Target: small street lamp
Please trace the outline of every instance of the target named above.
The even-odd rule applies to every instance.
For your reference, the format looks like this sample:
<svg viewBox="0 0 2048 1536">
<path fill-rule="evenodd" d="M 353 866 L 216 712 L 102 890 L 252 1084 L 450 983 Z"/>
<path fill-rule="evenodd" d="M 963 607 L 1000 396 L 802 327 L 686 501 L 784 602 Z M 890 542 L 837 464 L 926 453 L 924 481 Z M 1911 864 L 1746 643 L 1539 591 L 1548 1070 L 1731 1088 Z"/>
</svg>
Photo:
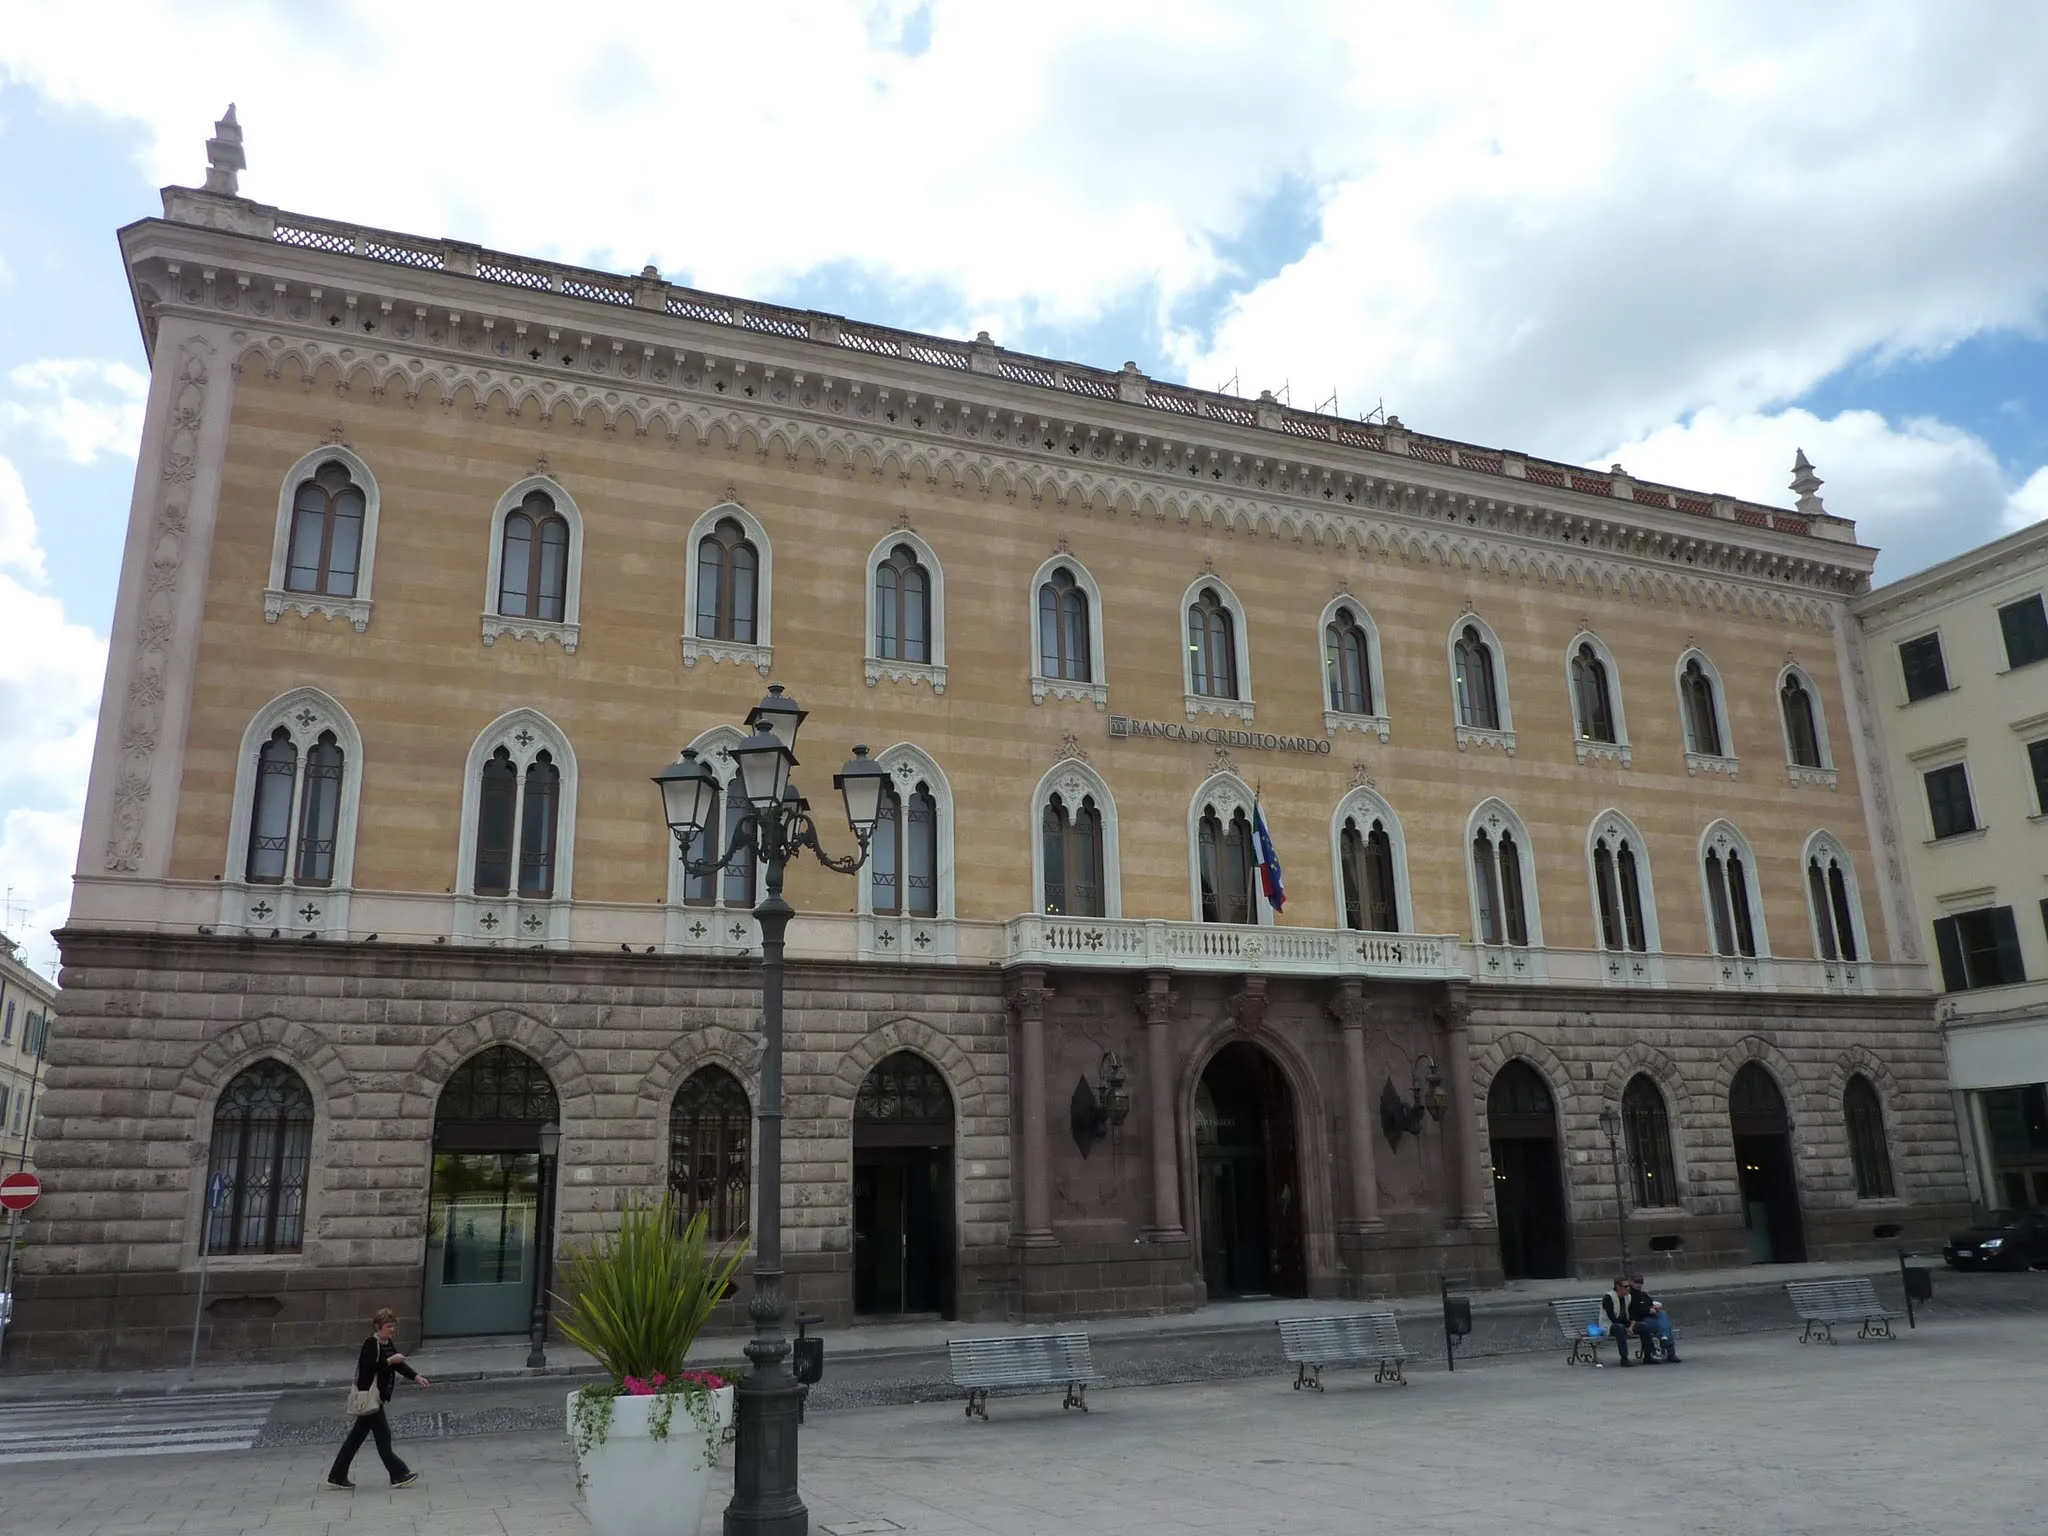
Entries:
<svg viewBox="0 0 2048 1536">
<path fill-rule="evenodd" d="M 1620 1252 L 1620 1274 L 1628 1275 L 1633 1273 L 1629 1246 L 1620 1154 L 1620 1141 L 1621 1117 L 1611 1104 L 1603 1108 L 1598 1117 L 1598 1121 L 1608 1140 L 1614 1187 Z"/>
<path fill-rule="evenodd" d="M 747 718 L 748 738 L 730 750 L 746 802 L 722 857 L 692 860 L 688 849 L 710 823 L 721 785 L 715 772 L 690 748 L 654 779 L 687 873 L 707 878 L 744 856 L 759 860 L 765 893 L 753 911 L 762 936 L 763 1053 L 757 1115 L 760 1130 L 754 1232 L 754 1288 L 748 1311 L 756 1332 L 744 1349 L 751 1368 L 735 1389 L 735 1485 L 723 1518 L 726 1536 L 807 1536 L 808 1515 L 797 1488 L 798 1432 L 805 1390 L 789 1369 L 790 1346 L 780 1330 L 785 1311 L 780 1230 L 784 939 L 793 910 L 782 895 L 786 864 L 807 849 L 824 867 L 851 876 L 865 863 L 888 775 L 859 745 L 834 779 L 859 850 L 850 857 L 832 857 L 821 848 L 808 803 L 790 781 L 797 733 L 807 714 L 776 684 Z"/>
<path fill-rule="evenodd" d="M 557 1124 L 549 1120 L 538 1131 L 539 1163 L 535 1219 L 536 1290 L 530 1327 L 530 1349 L 526 1364 L 529 1369 L 544 1368 L 547 1364 L 545 1346 L 550 1314 L 550 1286 L 553 1257 L 554 1195 L 555 1178 L 561 1134 Z"/>
</svg>

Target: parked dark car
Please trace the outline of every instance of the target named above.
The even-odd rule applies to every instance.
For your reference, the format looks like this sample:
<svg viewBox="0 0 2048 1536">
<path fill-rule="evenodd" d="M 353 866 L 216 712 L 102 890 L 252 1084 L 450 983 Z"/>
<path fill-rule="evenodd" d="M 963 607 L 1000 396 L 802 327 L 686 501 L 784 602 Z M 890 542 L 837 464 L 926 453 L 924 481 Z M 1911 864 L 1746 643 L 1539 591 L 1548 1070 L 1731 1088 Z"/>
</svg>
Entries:
<svg viewBox="0 0 2048 1536">
<path fill-rule="evenodd" d="M 2048 1266 L 2048 1209 L 2024 1211 L 1994 1211 L 1980 1224 L 1951 1238 L 1942 1251 L 1948 1266 L 1959 1269 L 1989 1268 L 2022 1270 L 2034 1266 Z"/>
</svg>

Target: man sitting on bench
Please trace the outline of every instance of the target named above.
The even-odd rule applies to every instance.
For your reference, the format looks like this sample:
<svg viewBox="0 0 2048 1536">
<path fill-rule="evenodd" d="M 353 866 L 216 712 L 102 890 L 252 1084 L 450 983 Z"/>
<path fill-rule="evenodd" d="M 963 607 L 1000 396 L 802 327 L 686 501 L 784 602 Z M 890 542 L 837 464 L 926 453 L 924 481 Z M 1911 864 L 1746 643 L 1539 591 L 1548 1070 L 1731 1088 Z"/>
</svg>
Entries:
<svg viewBox="0 0 2048 1536">
<path fill-rule="evenodd" d="M 1630 1336 L 1642 1342 L 1644 1363 L 1661 1363 L 1657 1345 L 1662 1344 L 1662 1360 L 1678 1364 L 1671 1321 L 1661 1305 L 1649 1296 L 1636 1281 L 1625 1276 L 1616 1278 L 1613 1290 L 1601 1299 L 1609 1333 L 1615 1338 L 1621 1365 L 1632 1365 L 1628 1349 Z"/>
</svg>

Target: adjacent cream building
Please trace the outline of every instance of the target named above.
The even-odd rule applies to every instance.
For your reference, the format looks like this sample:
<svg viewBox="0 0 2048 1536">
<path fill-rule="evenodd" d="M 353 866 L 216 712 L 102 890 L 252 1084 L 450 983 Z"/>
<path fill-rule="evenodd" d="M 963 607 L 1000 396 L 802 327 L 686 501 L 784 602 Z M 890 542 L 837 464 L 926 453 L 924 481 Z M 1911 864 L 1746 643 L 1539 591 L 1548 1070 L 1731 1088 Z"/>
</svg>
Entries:
<svg viewBox="0 0 2048 1536">
<path fill-rule="evenodd" d="M 1859 598 L 1854 606 L 1883 723 L 1892 779 L 1899 787 L 1900 846 L 1944 996 L 1939 1011 L 1952 1085 L 1961 1103 L 1975 1197 L 1985 1207 L 2019 1209 L 2048 1205 L 2048 610 L 2048 524 L 2037 524 Z"/>
<path fill-rule="evenodd" d="M 56 1005 L 57 987 L 29 967 L 22 949 L 5 934 L 0 934 L 0 1173 L 36 1169 L 37 1102 L 42 1084 L 45 1047 Z"/>
<path fill-rule="evenodd" d="M 686 746 L 718 766 L 771 679 L 812 711 L 797 749 L 828 849 L 850 852 L 827 781 L 857 742 L 889 772 L 888 814 L 857 876 L 793 867 L 783 1217 L 793 1301 L 833 1319 L 927 1314 L 976 1320 L 1187 1308 L 1223 1295 L 1379 1295 L 1459 1276 L 1603 1274 L 1616 1262 L 1618 1183 L 1638 1267 L 1871 1254 L 1948 1227 L 1968 1200 L 1921 931 L 1913 920 L 1854 600 L 1874 563 L 1801 463 L 1795 507 L 1771 507 L 1357 421 L 817 314 L 283 211 L 239 197 L 240 130 L 227 121 L 207 181 L 120 234 L 152 376 L 64 963 L 68 1004 L 50 1056 L 47 1224 L 21 1282 L 17 1348 L 41 1361 L 164 1359 L 183 1349 L 202 1248 L 211 1262 L 206 1348 L 223 1353 L 346 1343 L 386 1303 L 433 1335 L 519 1330 L 532 1306 L 544 1125 L 560 1127 L 559 1236 L 601 1232 L 627 1195 L 668 1188 L 740 1237 L 750 1212 L 760 984 L 751 872 L 697 878 L 681 867 L 649 778 Z M 1284 865 L 1284 907 L 1257 874 L 1261 815 Z"/>
</svg>

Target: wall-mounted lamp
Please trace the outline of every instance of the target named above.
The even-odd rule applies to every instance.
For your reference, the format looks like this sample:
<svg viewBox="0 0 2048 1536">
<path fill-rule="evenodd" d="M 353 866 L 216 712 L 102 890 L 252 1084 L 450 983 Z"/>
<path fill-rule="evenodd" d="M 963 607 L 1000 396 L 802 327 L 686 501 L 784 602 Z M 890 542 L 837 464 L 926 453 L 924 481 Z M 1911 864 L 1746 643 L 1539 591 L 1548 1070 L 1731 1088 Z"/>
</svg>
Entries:
<svg viewBox="0 0 2048 1536">
<path fill-rule="evenodd" d="M 1127 1120 L 1132 1104 L 1127 1070 L 1114 1052 L 1104 1051 L 1099 1065 L 1097 1082 L 1091 1085 L 1085 1075 L 1078 1079 L 1070 1104 L 1071 1129 L 1078 1149 L 1085 1159 L 1094 1145 Z"/>
<path fill-rule="evenodd" d="M 1441 1124 L 1448 1106 L 1448 1099 L 1437 1063 L 1426 1054 L 1417 1058 L 1411 1068 L 1412 1101 L 1404 1101 L 1390 1076 L 1385 1082 L 1380 1102 L 1382 1129 L 1391 1150 L 1397 1150 L 1403 1135 L 1420 1136 L 1426 1118 Z"/>
</svg>

